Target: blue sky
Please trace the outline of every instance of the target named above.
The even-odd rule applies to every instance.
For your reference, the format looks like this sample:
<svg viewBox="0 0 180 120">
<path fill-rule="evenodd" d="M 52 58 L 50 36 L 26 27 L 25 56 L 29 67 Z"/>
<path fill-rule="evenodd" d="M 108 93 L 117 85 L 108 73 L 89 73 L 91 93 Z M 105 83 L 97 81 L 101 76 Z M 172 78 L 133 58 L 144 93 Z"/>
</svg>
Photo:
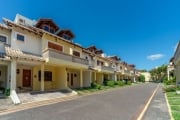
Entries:
<svg viewBox="0 0 180 120">
<path fill-rule="evenodd" d="M 95 45 L 99 48 L 104 50 L 107 55 L 118 55 L 122 60 L 132 64 L 135 64 L 137 69 L 145 69 L 150 70 L 150 69 L 163 64 L 167 64 L 174 53 L 174 48 L 180 39 L 180 1 L 176 0 L 23 0 L 1 0 L 0 17 L 5 17 L 13 20 L 16 14 L 17 13 L 21 14 L 32 19 L 38 19 L 42 17 L 51 18 L 62 28 L 66 28 L 71 29 L 74 33 L 76 37 L 74 41 L 81 44 L 83 46 L 87 47 L 91 45 Z"/>
</svg>

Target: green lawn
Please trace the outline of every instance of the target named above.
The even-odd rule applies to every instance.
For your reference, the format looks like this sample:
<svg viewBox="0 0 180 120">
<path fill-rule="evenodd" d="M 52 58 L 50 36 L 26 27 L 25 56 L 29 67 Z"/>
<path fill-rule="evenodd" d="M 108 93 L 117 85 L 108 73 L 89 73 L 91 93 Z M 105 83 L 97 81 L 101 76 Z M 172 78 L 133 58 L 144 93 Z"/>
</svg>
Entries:
<svg viewBox="0 0 180 120">
<path fill-rule="evenodd" d="M 167 92 L 167 96 L 168 98 L 171 97 L 178 97 L 179 96 L 180 98 L 180 95 L 177 95 L 176 92 Z"/>
<path fill-rule="evenodd" d="M 166 93 L 168 98 L 168 102 L 169 102 L 172 113 L 172 115 L 174 119 L 175 120 L 180 120 L 180 95 L 177 95 L 176 92 L 168 92 Z"/>
<path fill-rule="evenodd" d="M 180 99 L 178 99 L 174 98 L 173 100 L 169 100 L 169 104 L 172 105 L 180 105 Z"/>
<path fill-rule="evenodd" d="M 172 114 L 174 118 L 174 120 L 180 120 L 180 112 L 172 112 Z"/>
<path fill-rule="evenodd" d="M 176 106 L 171 106 L 171 110 L 176 111 L 180 111 L 180 104 L 179 106 L 175 105 Z"/>
</svg>

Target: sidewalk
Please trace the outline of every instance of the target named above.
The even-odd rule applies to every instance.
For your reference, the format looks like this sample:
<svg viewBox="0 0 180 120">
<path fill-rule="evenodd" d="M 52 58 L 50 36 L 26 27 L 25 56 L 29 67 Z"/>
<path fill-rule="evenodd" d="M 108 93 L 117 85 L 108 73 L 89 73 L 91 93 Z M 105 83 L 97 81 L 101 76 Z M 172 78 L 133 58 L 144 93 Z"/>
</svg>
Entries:
<svg viewBox="0 0 180 120">
<path fill-rule="evenodd" d="M 171 119 L 169 113 L 165 97 L 165 93 L 163 93 L 162 85 L 160 85 L 158 90 L 151 102 L 148 109 L 147 110 L 143 118 L 143 120 L 169 120 Z"/>
</svg>

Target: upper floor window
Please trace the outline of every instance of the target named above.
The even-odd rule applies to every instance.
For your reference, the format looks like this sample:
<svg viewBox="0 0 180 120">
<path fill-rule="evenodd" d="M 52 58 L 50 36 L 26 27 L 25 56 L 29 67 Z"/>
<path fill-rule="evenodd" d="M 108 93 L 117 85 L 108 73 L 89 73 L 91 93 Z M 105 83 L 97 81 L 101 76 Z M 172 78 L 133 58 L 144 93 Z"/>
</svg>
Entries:
<svg viewBox="0 0 180 120">
<path fill-rule="evenodd" d="M 71 37 L 69 35 L 63 34 L 63 38 L 67 40 L 71 40 Z"/>
<path fill-rule="evenodd" d="M 97 65 L 100 66 L 104 66 L 104 62 L 97 60 Z"/>
<path fill-rule="evenodd" d="M 50 33 L 54 33 L 55 30 L 52 28 L 50 28 Z"/>
<path fill-rule="evenodd" d="M 44 30 L 49 32 L 49 26 L 45 26 L 47 25 L 43 26 L 43 28 Z"/>
<path fill-rule="evenodd" d="M 0 42 L 2 42 L 6 43 L 7 41 L 7 37 L 2 35 L 0 35 Z"/>
<path fill-rule="evenodd" d="M 101 65 L 101 63 L 98 59 L 97 61 L 97 65 Z"/>
<path fill-rule="evenodd" d="M 80 57 L 80 52 L 76 51 L 73 51 L 73 55 L 79 57 Z"/>
<path fill-rule="evenodd" d="M 21 34 L 16 33 L 18 34 L 16 34 L 16 39 L 20 41 L 23 41 L 24 43 L 25 37 L 25 36 Z"/>
<path fill-rule="evenodd" d="M 19 21 L 20 24 L 25 24 L 25 20 L 20 18 Z"/>
<path fill-rule="evenodd" d="M 54 49 L 62 52 L 63 50 L 63 46 L 55 44 L 56 43 L 48 42 L 48 48 Z"/>
<path fill-rule="evenodd" d="M 120 66 L 120 70 L 122 70 L 122 66 Z"/>
</svg>

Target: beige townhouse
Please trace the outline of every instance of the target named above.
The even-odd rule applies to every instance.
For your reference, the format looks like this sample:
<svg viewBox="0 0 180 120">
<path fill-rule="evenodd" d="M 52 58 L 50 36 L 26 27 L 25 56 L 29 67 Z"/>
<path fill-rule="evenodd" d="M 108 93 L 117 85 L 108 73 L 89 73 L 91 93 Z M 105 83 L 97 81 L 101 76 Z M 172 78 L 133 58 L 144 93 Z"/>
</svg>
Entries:
<svg viewBox="0 0 180 120">
<path fill-rule="evenodd" d="M 11 90 L 10 95 L 14 103 L 20 103 L 17 93 L 22 92 L 40 91 L 59 90 L 70 90 L 83 87 L 90 87 L 92 82 L 95 82 L 102 85 L 105 80 L 115 80 L 131 79 L 132 75 L 131 72 L 135 68 L 126 64 L 125 64 L 116 56 L 107 57 L 102 50 L 97 49 L 96 46 L 92 46 L 85 48 L 78 44 L 74 43 L 73 39 L 75 36 L 71 30 L 67 29 L 62 29 L 51 19 L 46 19 L 32 20 L 28 18 L 21 15 L 17 14 L 15 20 L 13 21 L 3 18 L 4 24 L 0 24 L 0 94 L 4 94 Z"/>
<path fill-rule="evenodd" d="M 174 69 L 174 73 L 176 77 L 176 85 L 179 86 L 180 86 L 180 42 L 179 42 L 174 55 L 173 60 L 173 64 L 174 68 L 172 69 Z M 171 65 L 172 65 L 172 64 L 171 63 Z"/>
</svg>

